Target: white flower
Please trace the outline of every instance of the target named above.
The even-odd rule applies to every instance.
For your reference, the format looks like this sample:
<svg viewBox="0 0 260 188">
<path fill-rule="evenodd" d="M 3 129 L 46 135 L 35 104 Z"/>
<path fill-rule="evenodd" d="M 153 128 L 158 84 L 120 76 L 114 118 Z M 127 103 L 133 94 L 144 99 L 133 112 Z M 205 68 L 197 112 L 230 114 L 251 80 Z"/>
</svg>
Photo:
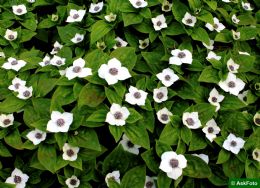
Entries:
<svg viewBox="0 0 260 188">
<path fill-rule="evenodd" d="M 13 70 L 18 71 L 27 64 L 24 60 L 18 60 L 12 57 L 9 57 L 8 60 L 8 62 L 5 62 L 2 66 L 3 68 L 8 70 L 12 69 Z"/>
<path fill-rule="evenodd" d="M 225 30 L 225 26 L 221 23 L 219 22 L 218 18 L 214 17 L 213 20 L 214 21 L 214 25 L 212 25 L 209 23 L 208 22 L 205 26 L 211 31 L 216 30 L 217 32 L 221 32 L 224 28 Z"/>
<path fill-rule="evenodd" d="M 0 127 L 5 128 L 9 127 L 9 126 L 13 125 L 14 119 L 14 118 L 13 114 L 6 114 L 8 115 L 4 114 L 1 114 L 0 117 Z"/>
<path fill-rule="evenodd" d="M 215 135 L 219 134 L 220 130 L 220 129 L 217 125 L 214 119 L 209 120 L 206 124 L 206 125 L 202 130 L 205 134 L 207 138 L 210 142 L 214 142 L 213 141 L 217 136 Z"/>
<path fill-rule="evenodd" d="M 194 26 L 197 20 L 196 17 L 191 15 L 190 13 L 186 12 L 182 20 L 182 23 L 191 27 L 195 27 Z"/>
<path fill-rule="evenodd" d="M 104 16 L 105 20 L 109 22 L 114 22 L 116 19 L 117 15 L 112 13 L 112 12 L 108 15 Z"/>
<path fill-rule="evenodd" d="M 171 151 L 166 151 L 168 152 L 164 152 L 161 157 L 161 162 L 159 167 L 162 171 L 166 172 L 168 177 L 173 179 L 176 180 L 182 175 L 182 169 L 187 167 L 187 161 L 183 154 L 177 155 L 175 152 Z"/>
<path fill-rule="evenodd" d="M 214 40 L 210 40 L 210 45 L 205 44 L 207 43 L 202 43 L 204 47 L 205 46 L 207 49 L 212 50 L 214 49 Z"/>
<path fill-rule="evenodd" d="M 4 52 L 0 52 L 0 58 L 5 58 L 6 57 Z"/>
<path fill-rule="evenodd" d="M 67 68 L 63 70 L 59 70 L 60 75 L 63 76 L 65 75 L 68 68 Z"/>
<path fill-rule="evenodd" d="M 204 154 L 191 154 L 194 156 L 201 158 L 204 162 L 208 164 L 209 163 L 209 159 L 208 155 Z"/>
<path fill-rule="evenodd" d="M 109 187 L 109 182 L 108 181 L 110 180 L 115 181 L 120 184 L 120 173 L 117 169 L 116 171 L 114 171 L 110 173 L 108 173 L 105 177 L 105 181 L 108 187 Z"/>
<path fill-rule="evenodd" d="M 20 87 L 24 87 L 26 85 L 26 81 L 23 80 L 19 78 L 15 77 L 12 81 L 12 86 L 11 84 L 8 88 L 9 90 L 18 92 Z"/>
<path fill-rule="evenodd" d="M 131 76 L 127 68 L 121 66 L 121 62 L 117 59 L 115 58 L 113 58 L 109 60 L 107 64 L 102 64 L 98 70 L 98 75 L 99 77 L 104 79 L 107 81 L 108 85 L 112 85 L 117 83 L 119 79 L 120 81 L 125 80 L 131 77 Z"/>
<path fill-rule="evenodd" d="M 247 91 L 244 91 L 240 94 L 238 94 L 238 98 L 243 102 L 246 104 L 247 104 L 246 99 L 247 95 L 249 90 L 245 90 Z"/>
<path fill-rule="evenodd" d="M 192 64 L 192 54 L 189 50 L 185 49 L 184 50 L 174 49 L 176 50 L 172 50 L 171 53 L 174 56 L 170 57 L 169 62 L 171 64 L 177 65 L 181 65 L 183 63 L 188 64 Z"/>
<path fill-rule="evenodd" d="M 241 148 L 245 147 L 244 146 L 245 141 L 241 138 L 240 137 L 236 137 L 234 134 L 230 133 L 226 140 L 225 140 L 223 144 L 223 148 L 229 151 L 230 151 L 235 154 L 238 154 Z"/>
<path fill-rule="evenodd" d="M 109 123 L 111 125 L 121 126 L 125 125 L 126 122 L 125 121 L 128 117 L 130 114 L 130 113 L 126 107 L 122 107 L 118 104 L 113 103 L 111 107 L 110 106 L 110 111 L 107 113 L 105 122 Z"/>
<path fill-rule="evenodd" d="M 160 110 L 156 113 L 157 115 L 158 120 L 162 123 L 165 124 L 169 123 L 170 121 L 170 116 L 174 115 L 165 107 L 164 108 Z"/>
<path fill-rule="evenodd" d="M 154 179 L 155 181 L 156 177 L 152 177 L 146 176 L 145 183 L 145 184 L 144 188 L 156 188 L 156 185 Z"/>
<path fill-rule="evenodd" d="M 143 40 L 139 40 L 139 47 L 140 49 L 144 49 L 148 47 L 149 45 L 149 38 Z"/>
<path fill-rule="evenodd" d="M 37 0 L 27 0 L 27 2 L 32 3 L 33 3 Z"/>
<path fill-rule="evenodd" d="M 232 22 L 236 24 L 238 24 L 240 21 L 234 13 L 231 18 Z"/>
<path fill-rule="evenodd" d="M 80 183 L 80 180 L 74 175 L 73 174 L 70 178 L 66 179 L 66 181 L 65 182 L 68 187 L 69 188 L 75 188 L 79 187 Z"/>
<path fill-rule="evenodd" d="M 42 62 L 41 62 L 38 64 L 42 67 L 49 65 L 50 65 L 50 60 L 51 60 L 49 56 L 47 55 L 43 58 Z"/>
<path fill-rule="evenodd" d="M 199 119 L 198 112 L 184 112 L 182 117 L 182 121 L 184 125 L 186 125 L 188 128 L 193 129 L 199 129 L 197 128 L 201 127 L 201 121 Z"/>
<path fill-rule="evenodd" d="M 51 116 L 51 120 L 49 120 L 47 126 L 47 130 L 50 132 L 68 132 L 69 128 L 73 121 L 73 114 L 67 112 L 61 113 L 57 111 L 52 111 Z"/>
<path fill-rule="evenodd" d="M 260 162 L 260 149 L 256 148 L 255 148 L 252 153 L 253 159 L 259 162 Z"/>
<path fill-rule="evenodd" d="M 250 11 L 254 9 L 252 8 L 250 3 L 244 3 L 242 0 L 242 6 L 244 10 L 249 11 Z"/>
<path fill-rule="evenodd" d="M 157 89 L 154 89 L 153 92 L 153 98 L 155 102 L 160 103 L 166 101 L 168 98 L 168 92 L 167 87 L 161 87 Z"/>
<path fill-rule="evenodd" d="M 225 92 L 229 92 L 229 93 L 237 96 L 239 93 L 239 92 L 243 90 L 245 86 L 245 84 L 241 79 L 237 78 L 235 74 L 229 72 L 227 77 L 226 80 L 221 80 L 218 84 Z"/>
<path fill-rule="evenodd" d="M 11 176 L 6 179 L 5 183 L 15 184 L 16 186 L 14 187 L 19 188 L 25 188 L 26 186 L 26 182 L 28 181 L 29 177 L 28 175 L 23 173 L 20 169 L 15 168 L 12 173 Z"/>
<path fill-rule="evenodd" d="M 238 51 L 239 54 L 242 55 L 246 55 L 250 56 L 251 55 L 247 52 Z"/>
<path fill-rule="evenodd" d="M 144 0 L 129 0 L 129 1 L 132 5 L 134 8 L 143 8 L 147 6 L 149 4 Z"/>
<path fill-rule="evenodd" d="M 19 88 L 17 97 L 20 99 L 24 99 L 25 100 L 30 98 L 31 96 L 32 98 L 32 94 L 33 90 L 32 86 L 28 87 L 24 86 L 20 87 Z"/>
<path fill-rule="evenodd" d="M 240 38 L 240 32 L 235 32 L 237 31 L 232 30 L 232 35 L 234 40 L 239 40 Z"/>
<path fill-rule="evenodd" d="M 59 56 L 54 55 L 52 59 L 50 60 L 50 64 L 55 66 L 59 66 L 57 67 L 64 65 L 65 65 L 65 63 L 66 59 L 64 58 L 59 57 Z"/>
<path fill-rule="evenodd" d="M 82 42 L 84 39 L 84 34 L 82 34 L 76 33 L 75 36 L 71 39 L 71 43 L 72 42 L 75 44 Z"/>
<path fill-rule="evenodd" d="M 178 80 L 179 80 L 179 77 L 175 74 L 173 70 L 169 68 L 164 69 L 161 73 L 159 73 L 156 75 L 159 80 L 161 81 L 164 86 L 169 87 L 173 84 Z"/>
<path fill-rule="evenodd" d="M 125 101 L 133 105 L 137 105 L 141 106 L 145 105 L 145 101 L 147 97 L 148 93 L 142 90 L 137 89 L 136 87 L 130 86 L 129 91 L 130 92 L 125 95 Z"/>
<path fill-rule="evenodd" d="M 77 77 L 82 78 L 86 77 L 90 75 L 92 75 L 92 70 L 89 68 L 85 68 L 85 60 L 81 58 L 74 60 L 73 65 L 73 66 L 68 67 L 66 71 L 65 76 L 70 80 Z"/>
<path fill-rule="evenodd" d="M 227 62 L 227 67 L 229 71 L 229 72 L 234 73 L 238 73 L 238 70 L 240 66 L 234 62 L 234 61 L 231 57 Z"/>
<path fill-rule="evenodd" d="M 258 126 L 260 126 L 260 113 L 256 113 L 254 116 L 254 123 Z"/>
<path fill-rule="evenodd" d="M 122 140 L 121 139 L 120 143 L 125 151 L 129 152 L 133 154 L 138 155 L 139 153 L 139 149 L 141 146 L 133 144 L 125 134 L 124 133 Z"/>
<path fill-rule="evenodd" d="M 72 161 L 76 161 L 77 159 L 77 155 L 79 151 L 79 147 L 74 147 L 70 145 L 67 143 L 66 142 L 63 146 L 62 151 L 63 149 L 63 154 L 62 156 L 64 160 Z"/>
<path fill-rule="evenodd" d="M 128 43 L 119 37 L 117 37 L 115 38 L 116 44 L 112 47 L 115 49 L 120 48 L 118 47 L 123 47 L 127 46 Z"/>
<path fill-rule="evenodd" d="M 215 53 L 212 51 L 210 51 L 207 56 L 206 59 L 208 60 L 215 59 L 213 60 L 218 60 L 218 62 L 221 58 L 221 56 L 217 56 L 216 53 Z"/>
<path fill-rule="evenodd" d="M 152 18 L 153 28 L 154 26 L 155 31 L 158 31 L 164 28 L 167 28 L 167 25 L 166 20 L 163 14 L 161 14 L 154 18 Z"/>
<path fill-rule="evenodd" d="M 75 22 L 81 22 L 86 12 L 86 10 L 79 10 L 71 9 L 68 17 L 67 18 L 66 22 L 70 22 L 68 23 Z"/>
<path fill-rule="evenodd" d="M 223 0 L 221 1 L 228 3 L 232 1 L 229 0 Z"/>
<path fill-rule="evenodd" d="M 46 139 L 46 132 L 44 132 L 38 129 L 36 129 L 31 131 L 25 136 L 29 139 L 29 140 L 33 142 L 34 145 L 37 145 Z"/>
<path fill-rule="evenodd" d="M 210 103 L 211 104 L 217 107 L 216 110 L 217 112 L 220 108 L 220 104 L 218 104 L 224 100 L 224 95 L 219 94 L 219 93 L 214 87 L 209 94 L 209 96 L 208 100 Z"/>
<path fill-rule="evenodd" d="M 53 55 L 58 53 L 60 51 L 58 50 L 62 50 L 60 49 L 64 46 L 62 45 L 57 41 L 54 43 L 54 47 L 50 53 L 51 54 Z"/>
<path fill-rule="evenodd" d="M 171 11 L 172 7 L 172 3 L 169 3 L 169 1 L 165 0 L 164 1 L 162 5 L 162 11 L 167 12 Z"/>
<path fill-rule="evenodd" d="M 95 3 L 91 3 L 89 10 L 90 13 L 97 13 L 101 11 L 102 11 L 104 3 L 103 5 L 103 2 L 100 2 L 96 4 Z"/>
<path fill-rule="evenodd" d="M 17 31 L 14 31 L 7 29 L 5 33 L 5 34 L 4 38 L 9 41 L 12 41 L 17 39 L 18 33 Z"/>
<path fill-rule="evenodd" d="M 19 16 L 27 13 L 27 10 L 25 5 L 23 4 L 19 4 L 21 5 L 13 5 L 12 8 L 13 12 L 15 15 L 19 15 Z"/>
</svg>

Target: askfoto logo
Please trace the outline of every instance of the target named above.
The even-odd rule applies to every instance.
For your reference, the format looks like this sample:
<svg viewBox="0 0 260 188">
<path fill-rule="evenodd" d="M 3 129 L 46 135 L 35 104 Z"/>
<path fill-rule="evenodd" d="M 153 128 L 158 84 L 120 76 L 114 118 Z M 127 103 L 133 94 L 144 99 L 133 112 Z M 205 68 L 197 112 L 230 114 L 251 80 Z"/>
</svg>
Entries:
<svg viewBox="0 0 260 188">
<path fill-rule="evenodd" d="M 230 179 L 229 182 L 229 188 L 241 187 L 245 188 L 250 187 L 250 188 L 253 187 L 259 187 L 260 185 L 260 179 Z"/>
</svg>

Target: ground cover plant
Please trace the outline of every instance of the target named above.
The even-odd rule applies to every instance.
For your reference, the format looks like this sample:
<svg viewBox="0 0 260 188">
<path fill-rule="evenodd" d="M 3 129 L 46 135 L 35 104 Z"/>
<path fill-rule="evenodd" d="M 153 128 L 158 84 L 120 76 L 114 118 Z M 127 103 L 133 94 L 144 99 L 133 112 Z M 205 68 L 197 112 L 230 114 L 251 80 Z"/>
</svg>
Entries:
<svg viewBox="0 0 260 188">
<path fill-rule="evenodd" d="M 259 109 L 260 83 L 259 38 L 260 4 L 259 0 L 110 0 L 103 1 L 69 0 L 0 0 L 0 163 L 0 187 L 35 188 L 62 187 L 77 188 L 103 187 L 122 188 L 215 187 L 227 187 L 229 178 L 260 178 L 260 113 Z"/>
</svg>

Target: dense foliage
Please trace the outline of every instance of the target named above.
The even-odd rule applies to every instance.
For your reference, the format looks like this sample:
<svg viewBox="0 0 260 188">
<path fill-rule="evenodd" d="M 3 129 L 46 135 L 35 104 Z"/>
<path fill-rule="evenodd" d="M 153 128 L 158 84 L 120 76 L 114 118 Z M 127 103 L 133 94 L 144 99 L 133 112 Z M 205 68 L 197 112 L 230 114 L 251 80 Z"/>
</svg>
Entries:
<svg viewBox="0 0 260 188">
<path fill-rule="evenodd" d="M 260 0 L 108 0 L 102 1 L 69 0 L 0 0 L 0 178 L 0 188 L 27 187 L 35 188 L 59 187 L 80 188 L 97 187 L 127 188 L 208 187 L 227 186 L 229 178 L 235 177 L 260 178 L 260 114 L 259 110 L 260 82 L 260 53 Z"/>
</svg>

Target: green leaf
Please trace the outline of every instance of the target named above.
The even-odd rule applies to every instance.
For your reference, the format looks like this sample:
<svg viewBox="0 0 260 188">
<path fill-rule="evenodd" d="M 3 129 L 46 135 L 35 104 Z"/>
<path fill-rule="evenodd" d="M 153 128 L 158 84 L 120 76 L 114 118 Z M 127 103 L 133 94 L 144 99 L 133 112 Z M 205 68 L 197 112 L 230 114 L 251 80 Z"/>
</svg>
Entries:
<svg viewBox="0 0 260 188">
<path fill-rule="evenodd" d="M 228 161 L 222 164 L 222 167 L 224 172 L 227 177 L 232 178 L 240 178 L 242 175 L 244 171 L 245 167 L 244 163 L 243 163 L 240 161 L 235 157 L 231 157 Z"/>
<path fill-rule="evenodd" d="M 114 103 L 121 105 L 123 98 L 118 95 L 115 91 L 107 87 L 105 89 L 105 94 L 111 105 Z"/>
<path fill-rule="evenodd" d="M 124 176 L 121 183 L 122 188 L 136 187 L 140 187 L 144 186 L 145 182 L 146 170 L 144 166 L 137 166 L 137 167 L 130 169 Z"/>
<path fill-rule="evenodd" d="M 124 66 L 130 70 L 132 70 L 135 65 L 136 61 L 137 61 L 137 57 L 135 53 L 135 48 L 131 47 L 125 47 L 121 48 L 118 48 L 111 53 L 110 56 L 113 57 L 117 58 L 122 64 L 122 66 Z"/>
<path fill-rule="evenodd" d="M 172 2 L 174 6 L 172 6 L 172 11 L 174 16 L 177 21 L 181 22 L 181 21 L 183 18 L 186 12 L 189 12 L 188 7 L 183 3 L 179 0 L 173 0 Z"/>
<path fill-rule="evenodd" d="M 7 144 L 12 147 L 18 150 L 21 150 L 23 146 L 23 142 L 22 142 L 20 134 L 18 129 L 15 129 L 15 130 L 11 132 L 11 133 L 4 137 L 4 139 L 6 143 Z"/>
<path fill-rule="evenodd" d="M 0 112 L 5 113 L 11 113 L 20 111 L 26 104 L 28 102 L 25 100 L 20 99 L 12 95 L 8 97 L 4 100 L 4 101 L 0 103 Z"/>
<path fill-rule="evenodd" d="M 92 27 L 91 30 L 90 39 L 90 43 L 93 44 L 100 39 L 106 35 L 112 28 L 108 23 L 102 20 L 97 21 Z"/>
<path fill-rule="evenodd" d="M 194 132 L 193 131 L 192 136 L 189 147 L 189 151 L 194 151 L 198 150 L 203 149 L 206 147 L 207 147 L 207 143 L 204 138 L 204 136 L 201 132 L 200 134 L 196 132 Z"/>
<path fill-rule="evenodd" d="M 215 69 L 211 67 L 213 66 L 207 66 L 202 72 L 200 76 L 198 81 L 200 82 L 213 83 L 218 83 L 220 80 L 218 75 L 218 71 Z"/>
<path fill-rule="evenodd" d="M 159 157 L 161 157 L 162 154 L 167 151 L 172 151 L 172 149 L 170 145 L 162 142 L 159 140 L 157 140 L 156 143 L 156 152 Z"/>
<path fill-rule="evenodd" d="M 90 107 L 96 107 L 103 102 L 105 98 L 105 94 L 102 87 L 89 83 L 83 87 L 79 95 L 79 98 L 78 103 L 80 107 L 86 105 Z"/>
<path fill-rule="evenodd" d="M 143 21 L 143 17 L 141 15 L 134 13 L 122 13 L 123 20 L 124 22 L 124 26 L 126 27 L 130 25 L 137 24 L 141 23 Z"/>
<path fill-rule="evenodd" d="M 197 19 L 205 22 L 206 23 L 211 23 L 209 24 L 214 25 L 214 22 L 212 14 L 208 11 L 206 10 L 202 10 L 199 14 L 199 16 L 197 16 Z"/>
<path fill-rule="evenodd" d="M 220 164 L 225 163 L 228 159 L 229 161 L 230 156 L 231 156 L 229 151 L 227 151 L 223 149 L 221 149 L 220 153 L 219 151 L 218 159 L 216 164 Z"/>
<path fill-rule="evenodd" d="M 183 169 L 183 175 L 186 176 L 194 178 L 209 178 L 211 175 L 211 170 L 209 166 L 201 159 L 195 156 L 190 155 L 186 154 L 185 157 L 187 160 L 187 167 Z"/>
<path fill-rule="evenodd" d="M 202 28 L 199 27 L 199 28 L 194 29 L 192 33 L 191 34 L 192 39 L 195 40 L 200 41 L 208 45 L 210 44 L 210 39 L 206 30 Z"/>
<path fill-rule="evenodd" d="M 224 99 L 221 103 L 221 107 L 220 110 L 233 110 L 242 108 L 246 107 L 246 104 L 243 102 L 237 97 L 233 95 L 227 94 L 226 94 Z"/>
<path fill-rule="evenodd" d="M 163 188 L 170 187 L 170 185 L 172 181 L 166 174 L 165 172 L 160 171 L 158 176 L 157 185 L 158 183 L 158 188 Z"/>
<path fill-rule="evenodd" d="M 161 61 L 161 59 L 163 56 L 161 53 L 157 52 L 143 52 L 141 53 L 143 57 L 147 63 L 147 64 L 151 70 L 153 74 L 156 74 L 160 72 L 162 68 L 162 67 L 164 64 L 165 63 Z"/>
<path fill-rule="evenodd" d="M 192 136 L 192 131 L 188 128 L 185 126 L 184 125 L 181 129 L 181 137 L 183 141 L 187 144 L 189 144 L 190 140 L 191 142 Z"/>
<path fill-rule="evenodd" d="M 129 125 L 125 126 L 125 132 L 127 136 L 133 144 L 139 145 L 147 149 L 151 148 L 150 147 L 150 142 L 148 134 L 146 130 L 145 131 L 145 127 L 137 125 Z M 140 139 L 141 138 L 143 139 Z"/>
<path fill-rule="evenodd" d="M 110 125 L 109 124 L 109 128 L 110 132 L 113 136 L 116 142 L 118 142 L 122 135 L 125 129 L 126 128 L 118 126 Z"/>
<path fill-rule="evenodd" d="M 147 166 L 153 173 L 157 173 L 159 169 L 159 165 L 154 155 L 154 150 L 152 149 L 150 150 L 148 150 L 141 154 L 142 159 L 144 160 Z"/>
<path fill-rule="evenodd" d="M 166 124 L 159 138 L 160 141 L 170 145 L 176 145 L 178 144 L 179 136 L 180 132 L 179 131 L 176 127 L 174 127 L 170 124 Z"/>
<path fill-rule="evenodd" d="M 173 36 L 180 35 L 186 33 L 186 32 L 181 24 L 177 22 L 172 22 L 166 29 L 162 30 L 162 34 L 165 35 Z"/>
<path fill-rule="evenodd" d="M 55 173 L 55 169 L 57 158 L 56 151 L 55 147 L 51 145 L 41 144 L 38 149 L 38 153 L 37 154 L 39 162 L 48 170 L 53 173 Z"/>
<path fill-rule="evenodd" d="M 105 122 L 107 113 L 108 113 L 108 110 L 102 109 L 100 110 L 98 110 L 93 113 L 88 117 L 86 121 L 95 122 Z"/>
<path fill-rule="evenodd" d="M 7 147 L 1 142 L 0 143 L 0 156 L 3 157 L 12 157 L 12 155 L 9 151 Z"/>
<path fill-rule="evenodd" d="M 135 110 L 132 108 L 127 109 L 129 110 L 130 114 L 126 120 L 126 122 L 132 124 L 138 121 L 143 118 L 141 114 L 140 114 Z"/>
</svg>

